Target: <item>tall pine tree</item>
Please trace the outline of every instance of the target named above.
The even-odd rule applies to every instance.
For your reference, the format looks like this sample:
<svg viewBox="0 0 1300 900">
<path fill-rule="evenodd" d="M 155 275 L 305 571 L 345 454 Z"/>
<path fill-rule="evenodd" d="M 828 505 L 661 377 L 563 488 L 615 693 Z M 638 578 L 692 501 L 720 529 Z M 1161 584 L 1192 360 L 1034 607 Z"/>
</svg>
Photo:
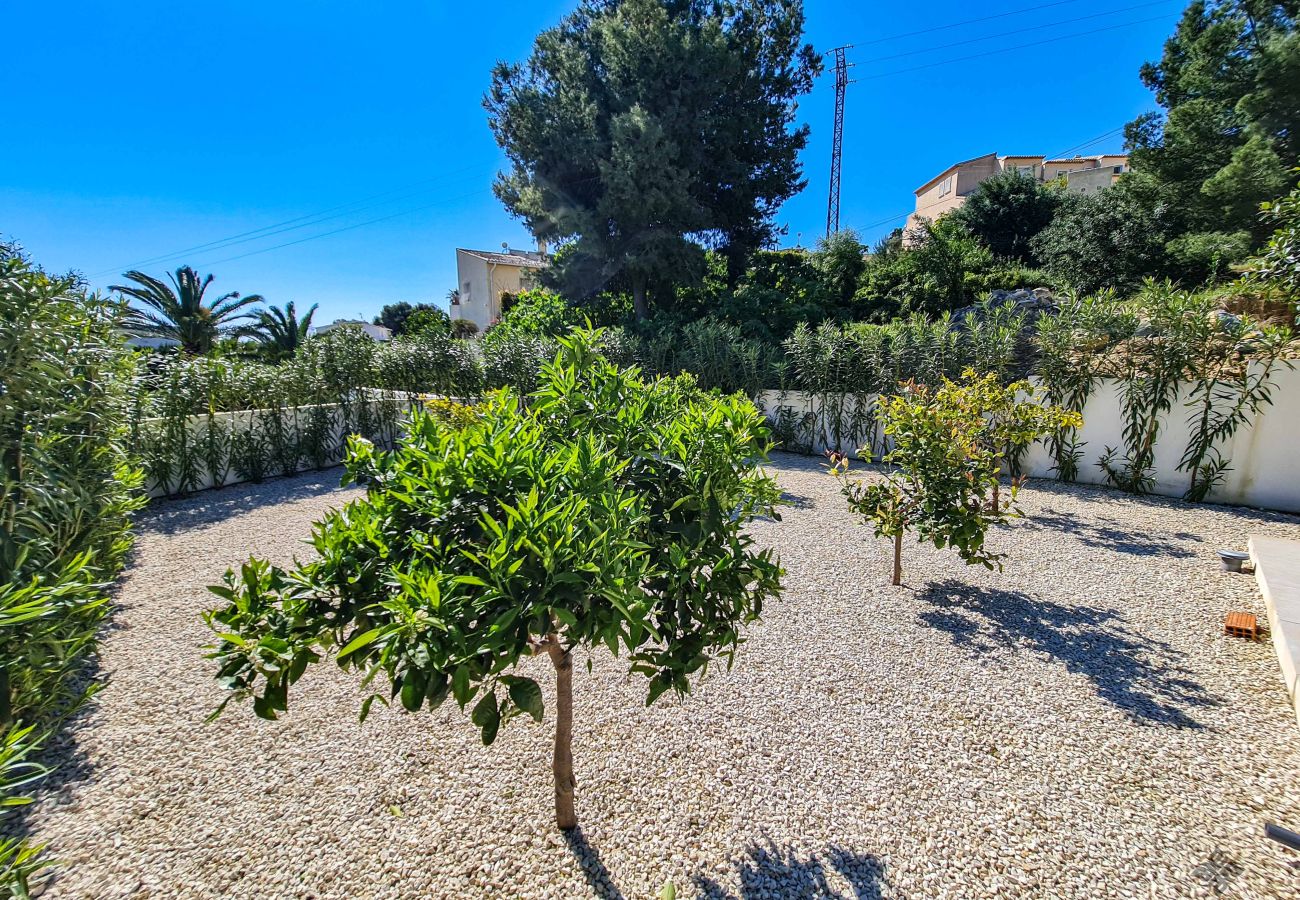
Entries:
<svg viewBox="0 0 1300 900">
<path fill-rule="evenodd" d="M 721 250 L 734 277 L 751 251 L 771 241 L 776 234 L 772 219 L 778 206 L 804 186 L 797 156 L 806 143 L 808 127 L 794 127 L 795 99 L 810 89 L 821 60 L 802 39 L 804 17 L 800 0 L 582 0 L 576 11 L 537 37 L 532 55 L 522 64 L 498 63 L 485 104 L 495 136 L 512 164 L 494 185 L 497 195 L 538 237 L 568 245 L 557 261 L 557 277 L 566 294 L 588 296 L 616 284 L 630 287 L 638 317 L 646 317 L 655 290 L 665 293 L 703 273 L 705 247 Z"/>
<path fill-rule="evenodd" d="M 1193 235 L 1208 233 L 1249 235 L 1250 243 L 1264 240 L 1268 229 L 1258 216 L 1259 203 L 1284 195 L 1296 181 L 1291 170 L 1300 160 L 1300 41 L 1296 28 L 1298 0 L 1195 0 L 1185 11 L 1159 62 L 1143 65 L 1140 78 L 1154 92 L 1163 112 L 1146 114 L 1128 125 L 1126 132 L 1136 176 L 1150 180 L 1169 209 L 1177 212 L 1177 238 L 1185 245 Z"/>
</svg>

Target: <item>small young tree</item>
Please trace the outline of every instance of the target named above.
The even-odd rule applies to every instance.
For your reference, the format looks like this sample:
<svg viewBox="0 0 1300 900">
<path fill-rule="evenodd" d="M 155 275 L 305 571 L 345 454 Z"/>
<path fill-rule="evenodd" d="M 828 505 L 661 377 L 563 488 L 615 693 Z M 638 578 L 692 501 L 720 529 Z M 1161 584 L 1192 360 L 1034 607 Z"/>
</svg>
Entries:
<svg viewBox="0 0 1300 900">
<path fill-rule="evenodd" d="M 1009 496 L 1002 498 L 997 489 L 1005 458 L 1061 427 L 1081 427 L 1079 414 L 1041 403 L 1027 381 L 1001 385 L 994 374 L 978 378 L 968 369 L 959 383 L 945 379 L 939 389 L 908 383 L 901 394 L 880 398 L 877 414 L 892 448 L 881 460 L 891 466 L 882 480 L 866 483 L 847 479 L 848 457 L 832 455 L 832 470 L 842 481 L 842 489 L 852 510 L 874 526 L 876 536 L 894 539 L 893 585 L 901 584 L 902 537 L 910 530 L 941 549 L 951 545 L 966 563 L 1000 568 L 1002 556 L 985 548 L 986 529 L 1018 515 L 1016 504 L 1019 480 L 1013 481 Z"/>
<path fill-rule="evenodd" d="M 256 714 L 270 719 L 288 708 L 289 690 L 310 665 L 332 652 L 342 668 L 364 674 L 363 685 L 381 679 L 406 711 L 435 708 L 450 694 L 491 744 L 503 724 L 523 713 L 540 722 L 544 698 L 538 682 L 513 670 L 527 655 L 546 653 L 557 676 L 554 763 L 556 822 L 562 829 L 576 826 L 571 743 L 573 652 L 604 645 L 649 679 L 647 705 L 669 689 L 684 695 L 713 657 L 731 659 L 741 640 L 739 627 L 758 618 L 764 599 L 778 594 L 781 571 L 770 550 L 755 550 L 743 527 L 756 515 L 771 513 L 778 489 L 757 467 L 767 451 L 765 420 L 747 399 L 702 393 L 689 377 L 643 382 L 635 369 L 620 370 L 597 354 L 598 333 L 583 330 L 561 340 L 556 360 L 544 367 L 537 390 L 525 398 L 504 390 L 491 395 L 470 425 L 416 412 L 400 448 L 386 454 L 355 438 L 349 447 L 348 479 L 367 483 L 367 496 L 327 515 L 314 532 L 319 559 L 285 570 L 254 558 L 213 591 L 227 602 L 208 617 L 221 639 L 211 654 L 220 664 L 218 676 L 240 699 L 252 697 Z M 376 692 L 360 707 L 363 720 L 376 699 L 389 702 Z"/>
</svg>

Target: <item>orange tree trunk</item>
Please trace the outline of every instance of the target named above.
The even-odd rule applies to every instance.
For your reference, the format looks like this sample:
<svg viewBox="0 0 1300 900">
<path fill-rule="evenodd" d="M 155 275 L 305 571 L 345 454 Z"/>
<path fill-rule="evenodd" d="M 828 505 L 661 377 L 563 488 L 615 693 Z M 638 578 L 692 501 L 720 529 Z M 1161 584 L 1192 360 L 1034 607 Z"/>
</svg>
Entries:
<svg viewBox="0 0 1300 900">
<path fill-rule="evenodd" d="M 896 586 L 901 584 L 901 576 L 902 572 L 901 565 L 902 537 L 902 532 L 894 536 L 894 560 L 892 580 L 892 584 Z"/>
<path fill-rule="evenodd" d="M 556 818 L 557 826 L 562 829 L 571 829 L 577 826 L 574 800 L 576 781 L 574 777 L 571 745 L 572 729 L 572 654 L 562 649 L 557 638 L 553 635 L 548 644 L 548 652 L 556 670 L 557 712 L 553 766 Z"/>
</svg>

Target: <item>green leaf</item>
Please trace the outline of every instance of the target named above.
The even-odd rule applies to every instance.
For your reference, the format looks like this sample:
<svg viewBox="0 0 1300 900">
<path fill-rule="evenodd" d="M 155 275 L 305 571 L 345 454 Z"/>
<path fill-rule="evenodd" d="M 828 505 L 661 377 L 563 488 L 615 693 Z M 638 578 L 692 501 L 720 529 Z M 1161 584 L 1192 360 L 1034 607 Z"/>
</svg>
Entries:
<svg viewBox="0 0 1300 900">
<path fill-rule="evenodd" d="M 560 607 L 552 607 L 552 611 L 556 618 L 563 624 L 571 628 L 576 628 L 578 625 L 578 620 L 574 613 L 567 609 Z"/>
<path fill-rule="evenodd" d="M 360 712 L 359 722 L 364 723 L 370 713 L 374 701 L 379 700 L 383 705 L 387 706 L 387 700 L 380 695 L 376 694 L 371 694 L 363 701 Z"/>
<path fill-rule="evenodd" d="M 414 712 L 420 709 L 424 701 L 427 678 L 421 670 L 412 670 L 405 673 L 400 694 L 402 706 L 409 712 Z"/>
<path fill-rule="evenodd" d="M 663 672 L 661 672 L 650 681 L 646 703 L 647 707 L 651 706 L 661 695 L 671 688 L 672 684 L 671 676 Z"/>
<path fill-rule="evenodd" d="M 267 695 L 254 697 L 254 712 L 260 718 L 268 720 L 276 720 L 278 716 L 273 702 Z"/>
<path fill-rule="evenodd" d="M 470 674 L 467 666 L 463 664 L 457 666 L 453 674 L 451 683 L 453 694 L 462 710 L 473 694 L 469 681 Z"/>
<path fill-rule="evenodd" d="M 509 696 L 514 705 L 528 713 L 537 722 L 542 722 L 544 711 L 544 706 L 541 688 L 536 681 L 530 678 L 511 677 L 508 683 Z"/>
<path fill-rule="evenodd" d="M 337 656 L 337 661 L 342 664 L 350 655 L 374 642 L 386 630 L 378 626 L 352 639 L 340 650 Z"/>
<path fill-rule="evenodd" d="M 491 745 L 495 739 L 500 725 L 500 714 L 495 693 L 487 693 L 475 707 L 471 715 L 471 721 L 482 730 L 482 740 L 485 745 Z"/>
<path fill-rule="evenodd" d="M 436 672 L 431 675 L 426 691 L 426 695 L 430 712 L 440 707 L 448 695 L 450 687 L 450 682 L 445 672 Z"/>
</svg>

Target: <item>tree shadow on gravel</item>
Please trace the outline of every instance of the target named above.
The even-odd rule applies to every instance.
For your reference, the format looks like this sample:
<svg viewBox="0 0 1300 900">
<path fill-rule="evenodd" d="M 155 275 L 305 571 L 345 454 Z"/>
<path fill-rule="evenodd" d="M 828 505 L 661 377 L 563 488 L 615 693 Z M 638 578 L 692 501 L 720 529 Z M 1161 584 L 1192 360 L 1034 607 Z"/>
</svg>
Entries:
<svg viewBox="0 0 1300 900">
<path fill-rule="evenodd" d="M 765 846 L 755 843 L 748 847 L 744 858 L 735 861 L 740 886 L 738 895 L 733 894 L 711 878 L 699 875 L 692 878 L 697 895 L 712 900 L 757 900 L 763 898 L 832 898 L 836 900 L 880 900 L 886 886 L 884 861 L 873 854 L 862 854 L 835 846 L 801 860 L 793 849 L 769 843 Z"/>
<path fill-rule="evenodd" d="M 214 524 L 235 515 L 277 505 L 326 495 L 339 490 L 343 472 L 341 467 L 334 468 L 267 480 L 261 483 L 243 483 L 169 499 L 156 498 L 137 520 L 142 531 L 170 535 Z"/>
<path fill-rule="evenodd" d="M 624 895 L 614 883 L 611 874 L 601 859 L 597 850 L 589 844 L 580 826 L 564 832 L 564 839 L 569 849 L 582 869 L 585 880 L 596 896 L 608 900 L 624 900 Z"/>
<path fill-rule="evenodd" d="M 1140 556 L 1159 556 L 1183 558 L 1195 557 L 1196 553 L 1178 542 L 1204 542 L 1200 536 L 1186 532 L 1159 534 L 1126 528 L 1118 521 L 1103 517 L 1083 519 L 1073 514 L 1044 508 L 1015 523 L 1013 527 L 1034 530 L 1050 529 L 1070 534 L 1087 547 Z"/>
<path fill-rule="evenodd" d="M 1212 515 L 1244 519 L 1257 524 L 1277 524 L 1294 525 L 1300 522 L 1300 515 L 1212 501 L 1194 502 L 1175 497 L 1153 494 L 1133 494 L 1108 485 L 1101 485 L 1082 482 L 1063 482 L 1051 477 L 1029 477 L 1026 488 L 1036 494 L 1057 495 L 1100 504 L 1119 504 L 1156 510 L 1187 511 L 1201 512 Z"/>
<path fill-rule="evenodd" d="M 1067 606 L 1016 591 L 988 590 L 953 580 L 929 583 L 917 596 L 933 608 L 918 614 L 922 623 L 947 633 L 955 645 L 979 654 L 1027 649 L 1048 654 L 1072 672 L 1088 677 L 1099 697 L 1119 709 L 1135 722 L 1177 728 L 1199 729 L 1205 727 L 1192 715 L 1195 710 L 1221 705 L 1223 701 L 1203 688 L 1177 661 L 1178 653 L 1169 645 L 1133 630 L 1117 610 L 1083 605 Z"/>
</svg>

